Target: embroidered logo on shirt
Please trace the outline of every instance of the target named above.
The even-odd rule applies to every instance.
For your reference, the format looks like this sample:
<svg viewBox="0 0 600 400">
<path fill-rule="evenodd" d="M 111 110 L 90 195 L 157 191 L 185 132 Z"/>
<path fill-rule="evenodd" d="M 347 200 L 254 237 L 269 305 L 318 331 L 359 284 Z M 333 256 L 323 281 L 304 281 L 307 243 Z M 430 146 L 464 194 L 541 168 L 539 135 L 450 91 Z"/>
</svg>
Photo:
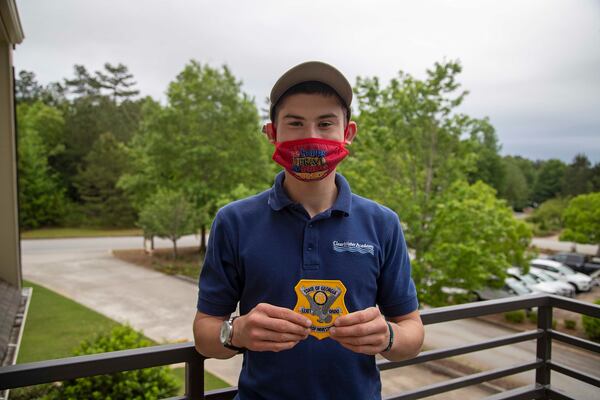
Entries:
<svg viewBox="0 0 600 400">
<path fill-rule="evenodd" d="M 341 242 L 337 241 L 333 241 L 333 250 L 337 252 L 354 252 L 364 254 L 370 253 L 368 254 L 374 255 L 374 246 L 369 244 L 365 244 L 347 241 Z"/>
<path fill-rule="evenodd" d="M 344 297 L 346 292 L 346 288 L 340 280 L 313 280 L 301 279 L 294 288 L 297 295 L 297 302 L 294 308 L 294 311 L 303 315 L 310 319 L 312 322 L 310 334 L 320 340 L 329 336 L 329 330 L 338 316 L 349 314 L 344 302 Z"/>
</svg>

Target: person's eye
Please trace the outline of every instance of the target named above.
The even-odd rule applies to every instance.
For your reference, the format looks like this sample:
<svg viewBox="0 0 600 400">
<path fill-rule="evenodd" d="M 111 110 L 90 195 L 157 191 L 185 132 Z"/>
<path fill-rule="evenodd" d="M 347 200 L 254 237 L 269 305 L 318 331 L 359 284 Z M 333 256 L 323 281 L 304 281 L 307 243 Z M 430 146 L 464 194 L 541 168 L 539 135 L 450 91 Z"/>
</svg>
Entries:
<svg viewBox="0 0 600 400">
<path fill-rule="evenodd" d="M 323 121 L 319 123 L 319 126 L 322 127 L 326 128 L 335 125 L 332 122 L 328 121 Z"/>
<path fill-rule="evenodd" d="M 302 126 L 302 122 L 300 121 L 292 121 L 288 123 L 289 126 L 298 127 Z"/>
</svg>

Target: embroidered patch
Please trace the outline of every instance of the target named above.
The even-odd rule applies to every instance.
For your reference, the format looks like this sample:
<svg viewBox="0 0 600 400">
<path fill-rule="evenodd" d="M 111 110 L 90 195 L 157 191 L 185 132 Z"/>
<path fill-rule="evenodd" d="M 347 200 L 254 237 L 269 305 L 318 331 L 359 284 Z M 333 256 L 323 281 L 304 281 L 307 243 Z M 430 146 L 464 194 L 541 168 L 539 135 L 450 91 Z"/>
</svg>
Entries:
<svg viewBox="0 0 600 400">
<path fill-rule="evenodd" d="M 341 242 L 337 241 L 333 241 L 332 243 L 334 251 L 339 252 L 354 252 L 364 254 L 369 254 L 374 255 L 374 246 L 369 244 L 365 244 L 347 241 Z"/>
<path fill-rule="evenodd" d="M 297 302 L 294 311 L 303 315 L 310 319 L 312 322 L 310 334 L 320 340 L 329 336 L 329 330 L 338 316 L 349 314 L 344 302 L 344 297 L 346 292 L 346 288 L 340 280 L 311 280 L 301 279 L 294 288 L 297 295 Z"/>
</svg>

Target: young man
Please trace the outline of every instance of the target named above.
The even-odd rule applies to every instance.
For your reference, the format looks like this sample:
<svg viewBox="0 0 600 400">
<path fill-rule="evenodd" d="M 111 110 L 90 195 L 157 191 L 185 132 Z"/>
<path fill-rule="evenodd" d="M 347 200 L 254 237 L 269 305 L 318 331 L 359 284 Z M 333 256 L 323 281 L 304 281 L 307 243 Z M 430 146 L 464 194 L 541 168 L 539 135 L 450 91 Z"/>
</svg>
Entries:
<svg viewBox="0 0 600 400">
<path fill-rule="evenodd" d="M 194 323 L 196 349 L 206 357 L 229 358 L 241 351 L 245 357 L 239 381 L 238 399 L 380 399 L 381 385 L 374 355 L 379 354 L 391 360 L 410 358 L 420 353 L 424 335 L 406 246 L 397 215 L 390 209 L 351 193 L 347 180 L 335 172 L 336 166 L 348 153 L 345 146 L 350 145 L 357 133 L 357 124 L 350 119 L 352 90 L 346 78 L 334 67 L 320 62 L 307 62 L 290 69 L 275 84 L 271 93 L 271 121 L 263 129 L 275 148 L 273 159 L 284 167 L 271 189 L 252 197 L 231 203 L 219 211 L 212 226 L 206 256 L 199 283 L 198 311 Z M 230 318 L 239 301 L 240 317 Z"/>
</svg>

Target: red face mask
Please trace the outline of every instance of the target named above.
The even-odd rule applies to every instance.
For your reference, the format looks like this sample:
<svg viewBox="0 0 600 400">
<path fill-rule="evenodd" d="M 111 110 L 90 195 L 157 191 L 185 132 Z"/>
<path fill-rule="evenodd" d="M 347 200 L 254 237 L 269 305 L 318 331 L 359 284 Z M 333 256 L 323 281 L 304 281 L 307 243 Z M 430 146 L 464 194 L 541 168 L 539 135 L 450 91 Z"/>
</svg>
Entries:
<svg viewBox="0 0 600 400">
<path fill-rule="evenodd" d="M 275 149 L 272 159 L 283 167 L 296 178 L 303 181 L 313 181 L 320 180 L 324 178 L 334 171 L 338 163 L 344 159 L 349 153 L 345 147 L 345 143 L 332 140 L 316 138 L 304 139 L 275 143 Z"/>
</svg>

